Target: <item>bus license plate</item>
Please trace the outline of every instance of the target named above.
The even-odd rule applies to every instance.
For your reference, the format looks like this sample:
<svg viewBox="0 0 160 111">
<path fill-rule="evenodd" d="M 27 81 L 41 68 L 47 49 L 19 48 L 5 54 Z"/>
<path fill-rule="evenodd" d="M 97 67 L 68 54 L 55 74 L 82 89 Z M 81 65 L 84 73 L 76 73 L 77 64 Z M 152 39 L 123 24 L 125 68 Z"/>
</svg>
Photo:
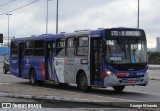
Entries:
<svg viewBox="0 0 160 111">
<path fill-rule="evenodd" d="M 136 80 L 128 80 L 128 83 L 136 83 Z"/>
</svg>

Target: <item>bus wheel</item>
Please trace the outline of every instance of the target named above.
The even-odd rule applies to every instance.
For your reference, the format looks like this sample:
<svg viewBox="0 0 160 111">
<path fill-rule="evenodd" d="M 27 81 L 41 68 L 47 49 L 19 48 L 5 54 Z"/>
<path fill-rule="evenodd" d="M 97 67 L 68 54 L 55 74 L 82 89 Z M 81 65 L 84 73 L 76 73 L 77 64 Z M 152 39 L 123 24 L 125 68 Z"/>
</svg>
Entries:
<svg viewBox="0 0 160 111">
<path fill-rule="evenodd" d="M 88 91 L 92 88 L 88 86 L 87 78 L 85 74 L 86 73 L 81 73 L 78 78 L 78 84 L 77 85 L 80 90 L 84 91 Z"/>
<path fill-rule="evenodd" d="M 6 68 L 4 66 L 3 68 L 3 73 L 6 74 L 7 72 Z"/>
<path fill-rule="evenodd" d="M 36 85 L 36 74 L 34 70 L 31 70 L 30 73 L 30 84 L 32 85 Z"/>
<path fill-rule="evenodd" d="M 126 87 L 124 86 L 113 86 L 113 88 L 115 91 L 116 92 L 120 92 Z"/>
</svg>

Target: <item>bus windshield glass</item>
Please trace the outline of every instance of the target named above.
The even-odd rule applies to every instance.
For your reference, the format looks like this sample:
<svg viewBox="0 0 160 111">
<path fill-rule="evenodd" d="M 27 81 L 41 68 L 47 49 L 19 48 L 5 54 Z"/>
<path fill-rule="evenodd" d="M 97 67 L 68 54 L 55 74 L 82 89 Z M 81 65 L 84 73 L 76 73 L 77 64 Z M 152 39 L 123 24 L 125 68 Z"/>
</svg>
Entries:
<svg viewBox="0 0 160 111">
<path fill-rule="evenodd" d="M 121 39 L 123 40 L 118 39 L 115 39 L 111 40 L 106 40 L 106 46 L 105 57 L 105 61 L 108 63 L 124 64 L 137 63 L 146 63 L 147 61 L 147 53 L 146 40 L 144 39 Z"/>
</svg>

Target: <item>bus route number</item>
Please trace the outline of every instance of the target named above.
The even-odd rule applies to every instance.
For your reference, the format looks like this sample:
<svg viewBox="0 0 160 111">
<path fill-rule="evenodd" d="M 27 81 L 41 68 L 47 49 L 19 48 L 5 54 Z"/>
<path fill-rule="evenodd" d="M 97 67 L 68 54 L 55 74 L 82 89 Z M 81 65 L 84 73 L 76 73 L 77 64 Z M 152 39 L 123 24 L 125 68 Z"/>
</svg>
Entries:
<svg viewBox="0 0 160 111">
<path fill-rule="evenodd" d="M 111 31 L 111 36 L 141 36 L 141 35 L 140 31 Z"/>
</svg>

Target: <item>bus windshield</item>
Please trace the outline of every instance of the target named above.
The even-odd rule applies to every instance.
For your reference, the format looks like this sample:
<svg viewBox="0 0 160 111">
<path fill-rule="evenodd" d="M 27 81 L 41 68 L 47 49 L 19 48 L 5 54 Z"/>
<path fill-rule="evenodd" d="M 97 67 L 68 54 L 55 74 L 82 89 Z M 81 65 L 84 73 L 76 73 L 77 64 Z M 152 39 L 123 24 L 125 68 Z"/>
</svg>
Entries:
<svg viewBox="0 0 160 111">
<path fill-rule="evenodd" d="M 106 46 L 105 57 L 105 61 L 108 63 L 124 64 L 137 63 L 146 63 L 147 61 L 147 53 L 146 40 L 142 39 L 143 40 L 137 39 L 130 39 L 126 40 L 128 39 L 123 40 L 115 39 L 113 40 L 106 40 Z"/>
</svg>

